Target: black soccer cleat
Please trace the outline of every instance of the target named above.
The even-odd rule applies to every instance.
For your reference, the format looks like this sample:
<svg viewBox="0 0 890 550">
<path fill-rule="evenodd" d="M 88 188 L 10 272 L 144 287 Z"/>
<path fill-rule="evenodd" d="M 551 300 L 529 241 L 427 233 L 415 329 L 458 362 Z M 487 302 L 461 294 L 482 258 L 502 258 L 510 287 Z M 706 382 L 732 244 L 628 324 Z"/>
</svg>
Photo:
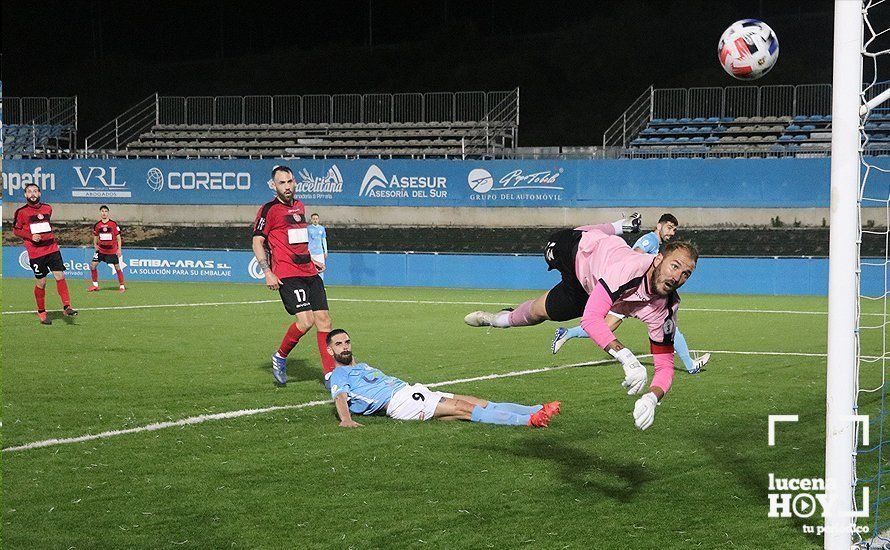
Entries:
<svg viewBox="0 0 890 550">
<path fill-rule="evenodd" d="M 625 219 L 622 228 L 624 233 L 636 233 L 640 232 L 642 225 L 642 219 L 641 214 L 637 212 L 633 212 L 632 214 Z"/>
<path fill-rule="evenodd" d="M 78 311 L 74 309 L 69 305 L 70 306 L 65 306 L 63 311 L 64 315 L 68 316 L 69 317 L 74 317 L 78 315 Z"/>
</svg>

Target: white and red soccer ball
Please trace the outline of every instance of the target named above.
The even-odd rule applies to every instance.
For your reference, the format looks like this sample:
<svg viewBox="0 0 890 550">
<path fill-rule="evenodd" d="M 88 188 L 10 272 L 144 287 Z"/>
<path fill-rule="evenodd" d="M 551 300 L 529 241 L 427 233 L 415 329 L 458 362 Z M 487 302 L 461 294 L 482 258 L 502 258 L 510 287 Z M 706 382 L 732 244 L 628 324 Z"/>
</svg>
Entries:
<svg viewBox="0 0 890 550">
<path fill-rule="evenodd" d="M 725 71 L 730 75 L 739 80 L 752 80 L 760 78 L 770 71 L 777 61 L 779 50 L 779 44 L 776 34 L 766 23 L 755 19 L 743 19 L 734 23 L 723 32 L 718 44 L 718 58 Z"/>
</svg>

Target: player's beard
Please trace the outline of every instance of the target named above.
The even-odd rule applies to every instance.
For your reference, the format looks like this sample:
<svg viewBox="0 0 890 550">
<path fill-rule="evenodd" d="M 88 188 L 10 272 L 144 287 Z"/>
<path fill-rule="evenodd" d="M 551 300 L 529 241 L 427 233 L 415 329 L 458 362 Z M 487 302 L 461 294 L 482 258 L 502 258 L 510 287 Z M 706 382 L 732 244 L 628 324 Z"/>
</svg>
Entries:
<svg viewBox="0 0 890 550">
<path fill-rule="evenodd" d="M 334 353 L 333 357 L 334 357 L 335 361 L 342 365 L 351 365 L 353 360 L 353 355 L 351 350 L 347 350 L 340 353 Z"/>
<path fill-rule="evenodd" d="M 651 280 L 651 287 L 655 294 L 662 296 L 666 296 L 679 287 L 679 285 L 673 286 L 669 288 L 665 286 L 665 281 L 669 278 L 661 274 L 661 266 L 665 265 L 663 261 L 659 267 L 654 268 Z"/>
<path fill-rule="evenodd" d="M 27 197 L 26 199 L 29 205 L 35 205 L 39 203 L 40 201 L 40 197 Z"/>
<path fill-rule="evenodd" d="M 284 203 L 289 204 L 293 201 L 294 194 L 295 193 L 291 192 L 289 198 L 285 193 L 276 191 L 278 197 L 280 201 Z"/>
</svg>

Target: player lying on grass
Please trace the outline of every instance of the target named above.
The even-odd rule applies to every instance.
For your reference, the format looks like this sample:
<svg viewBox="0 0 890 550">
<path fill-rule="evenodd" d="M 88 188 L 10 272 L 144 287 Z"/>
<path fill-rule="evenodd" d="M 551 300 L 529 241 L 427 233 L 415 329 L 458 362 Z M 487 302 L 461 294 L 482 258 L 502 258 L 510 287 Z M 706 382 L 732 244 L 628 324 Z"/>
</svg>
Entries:
<svg viewBox="0 0 890 550">
<path fill-rule="evenodd" d="M 654 230 L 640 237 L 632 246 L 634 250 L 644 253 L 654 255 L 658 253 L 662 244 L 671 240 L 679 227 L 679 220 L 672 213 L 664 213 L 659 219 Z M 677 326 L 674 337 L 674 345 L 676 353 L 683 363 L 688 373 L 693 374 L 699 373 L 708 362 L 711 354 L 707 353 L 693 359 L 684 335 Z M 590 337 L 580 325 L 569 329 L 561 327 L 557 328 L 551 346 L 552 353 L 556 354 L 567 341 L 574 338 L 586 338 Z M 610 329 L 614 331 L 621 323 L 623 316 L 610 311 L 607 321 Z"/>
<path fill-rule="evenodd" d="M 545 249 L 545 258 L 550 268 L 560 270 L 563 279 L 543 296 L 521 303 L 513 310 L 506 310 L 496 313 L 477 311 L 466 315 L 465 322 L 472 326 L 491 326 L 501 328 L 535 325 L 547 320 L 564 321 L 581 317 L 581 325 L 594 341 L 622 364 L 625 374 L 622 384 L 630 395 L 643 393 L 648 379 L 648 373 L 632 351 L 619 341 L 607 324 L 606 317 L 610 311 L 639 319 L 647 325 L 655 368 L 653 379 L 648 391 L 635 402 L 633 414 L 636 427 L 645 430 L 653 424 L 656 406 L 669 390 L 673 379 L 673 345 L 679 302 L 677 291 L 686 281 L 695 269 L 698 253 L 694 245 L 683 241 L 669 243 L 655 257 L 632 250 L 617 234 L 619 227 L 616 222 L 559 231 L 552 236 Z"/>
<path fill-rule="evenodd" d="M 505 425 L 547 427 L 552 417 L 559 413 L 560 402 L 553 402 L 542 405 L 527 406 L 510 403 L 494 403 L 477 397 L 433 391 L 421 384 L 409 384 L 395 377 L 389 376 L 365 363 L 356 364 L 352 354 L 350 336 L 344 329 L 334 329 L 327 336 L 328 352 L 334 359 L 335 369 L 326 377 L 342 427 L 357 427 L 363 425 L 353 420 L 351 414 L 364 415 L 384 414 L 398 420 L 427 420 L 433 418 L 444 420 L 462 420 Z"/>
</svg>

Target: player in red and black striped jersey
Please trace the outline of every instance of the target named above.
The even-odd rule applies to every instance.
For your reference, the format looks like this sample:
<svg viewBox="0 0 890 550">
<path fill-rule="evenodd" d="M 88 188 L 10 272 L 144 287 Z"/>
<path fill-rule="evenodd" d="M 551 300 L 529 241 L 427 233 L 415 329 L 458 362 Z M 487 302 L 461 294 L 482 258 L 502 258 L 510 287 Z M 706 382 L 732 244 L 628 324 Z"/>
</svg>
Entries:
<svg viewBox="0 0 890 550">
<path fill-rule="evenodd" d="M 309 251 L 306 209 L 302 202 L 294 199 L 295 184 L 292 172 L 287 166 L 276 166 L 272 172 L 272 180 L 276 194 L 275 198 L 261 207 L 254 222 L 252 245 L 258 264 L 264 273 L 266 286 L 272 290 L 278 290 L 287 313 L 295 316 L 295 321 L 288 329 L 279 348 L 272 356 L 273 375 L 277 384 L 286 385 L 286 358 L 304 334 L 314 325 L 317 330 L 317 344 L 322 364 L 323 374 L 328 375 L 334 368 L 333 358 L 327 352 L 326 338 L 332 327 L 324 284 L 318 273 L 324 270 L 324 265 L 313 262 Z"/>
<path fill-rule="evenodd" d="M 116 273 L 119 284 L 119 291 L 124 293 L 125 289 L 123 272 L 120 266 L 120 258 L 122 245 L 120 226 L 109 217 L 109 209 L 106 205 L 102 205 L 99 210 L 101 219 L 93 226 L 92 232 L 95 251 L 91 264 L 91 271 L 92 285 L 88 288 L 88 292 L 99 291 L 99 286 L 97 269 L 99 262 L 104 262 L 112 266 Z"/>
<path fill-rule="evenodd" d="M 75 316 L 78 312 L 71 307 L 67 282 L 64 275 L 65 267 L 51 224 L 52 209 L 50 205 L 41 202 L 41 190 L 35 183 L 25 185 L 24 192 L 27 203 L 14 212 L 13 231 L 15 235 L 23 239 L 31 267 L 37 280 L 34 292 L 40 322 L 47 325 L 52 324 L 45 310 L 45 291 L 47 275 L 52 272 L 56 282 L 57 291 L 62 301 L 64 315 Z"/>
</svg>

